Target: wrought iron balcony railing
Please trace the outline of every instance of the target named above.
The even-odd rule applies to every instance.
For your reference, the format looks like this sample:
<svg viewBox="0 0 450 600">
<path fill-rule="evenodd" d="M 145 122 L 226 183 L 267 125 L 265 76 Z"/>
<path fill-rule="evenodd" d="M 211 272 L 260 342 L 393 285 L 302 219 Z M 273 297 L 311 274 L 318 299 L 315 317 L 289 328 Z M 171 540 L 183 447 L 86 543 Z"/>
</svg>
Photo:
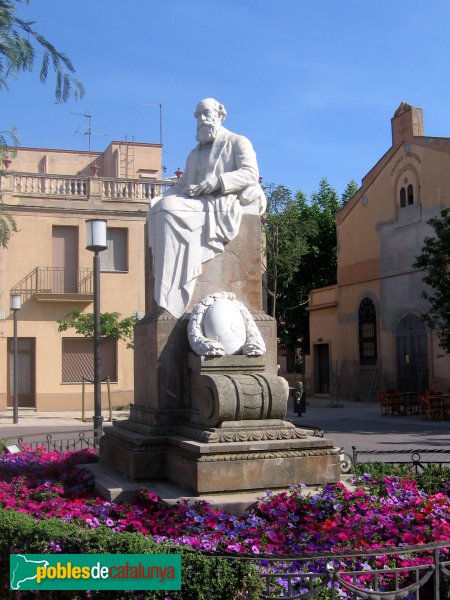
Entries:
<svg viewBox="0 0 450 600">
<path fill-rule="evenodd" d="M 24 298 L 28 298 L 33 295 L 39 294 L 58 295 L 72 295 L 89 296 L 93 294 L 93 270 L 88 268 L 78 268 L 70 269 L 62 267 L 37 267 L 12 288 L 14 292 L 20 292 Z"/>
</svg>

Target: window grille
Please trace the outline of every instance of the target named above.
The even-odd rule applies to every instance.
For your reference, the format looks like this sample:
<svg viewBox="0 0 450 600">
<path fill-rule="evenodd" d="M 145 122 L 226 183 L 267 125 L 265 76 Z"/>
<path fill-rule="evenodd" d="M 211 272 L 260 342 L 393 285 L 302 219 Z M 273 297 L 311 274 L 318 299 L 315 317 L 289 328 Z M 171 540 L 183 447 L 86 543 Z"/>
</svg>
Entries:
<svg viewBox="0 0 450 600">
<path fill-rule="evenodd" d="M 377 346 L 376 323 L 376 310 L 372 301 L 368 298 L 364 298 L 359 307 L 359 338 L 360 360 L 360 364 L 365 365 L 371 365 L 377 363 Z"/>
</svg>

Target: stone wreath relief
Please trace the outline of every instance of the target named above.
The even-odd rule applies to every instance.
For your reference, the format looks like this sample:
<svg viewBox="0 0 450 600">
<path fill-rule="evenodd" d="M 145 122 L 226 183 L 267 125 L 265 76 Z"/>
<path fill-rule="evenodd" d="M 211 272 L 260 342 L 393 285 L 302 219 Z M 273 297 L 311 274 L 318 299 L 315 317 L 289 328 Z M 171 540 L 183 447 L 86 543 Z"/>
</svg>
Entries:
<svg viewBox="0 0 450 600">
<path fill-rule="evenodd" d="M 234 294 L 227 292 L 221 292 L 208 295 L 197 304 L 191 314 L 188 326 L 188 338 L 192 349 L 197 355 L 206 356 L 220 356 L 232 354 L 243 354 L 249 356 L 260 356 L 265 354 L 266 350 L 264 341 L 248 309 L 236 299 Z"/>
</svg>

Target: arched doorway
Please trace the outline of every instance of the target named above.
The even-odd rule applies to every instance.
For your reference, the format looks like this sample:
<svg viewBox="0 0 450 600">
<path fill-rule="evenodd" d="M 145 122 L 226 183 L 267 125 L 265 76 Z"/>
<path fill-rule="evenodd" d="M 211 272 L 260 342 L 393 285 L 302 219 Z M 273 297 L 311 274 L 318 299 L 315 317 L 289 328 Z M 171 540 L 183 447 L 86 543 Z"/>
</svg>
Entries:
<svg viewBox="0 0 450 600">
<path fill-rule="evenodd" d="M 396 330 L 396 352 L 397 374 L 397 387 L 400 392 L 421 392 L 428 388 L 428 367 L 427 344 L 427 334 L 426 327 L 418 316 L 412 314 L 408 314 L 401 318 Z"/>
</svg>

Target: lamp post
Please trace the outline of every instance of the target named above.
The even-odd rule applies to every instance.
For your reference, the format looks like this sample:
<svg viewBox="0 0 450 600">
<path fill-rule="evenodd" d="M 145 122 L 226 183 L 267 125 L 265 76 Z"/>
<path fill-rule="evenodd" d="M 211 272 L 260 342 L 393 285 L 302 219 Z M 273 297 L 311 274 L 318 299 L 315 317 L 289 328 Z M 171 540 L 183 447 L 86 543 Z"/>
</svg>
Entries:
<svg viewBox="0 0 450 600">
<path fill-rule="evenodd" d="M 13 312 L 14 318 L 14 329 L 13 360 L 13 423 L 18 424 L 18 409 L 19 405 L 18 388 L 18 348 L 17 325 L 17 313 L 21 308 L 21 294 L 17 292 L 12 292 L 10 295 L 10 308 Z"/>
<path fill-rule="evenodd" d="M 102 219 L 92 219 L 86 221 L 86 249 L 94 252 L 93 263 L 94 285 L 94 418 L 93 423 L 95 440 L 99 441 L 102 433 L 102 424 L 103 418 L 101 412 L 101 359 L 100 326 L 100 260 L 99 253 L 107 249 L 106 236 L 106 220 Z"/>
</svg>

